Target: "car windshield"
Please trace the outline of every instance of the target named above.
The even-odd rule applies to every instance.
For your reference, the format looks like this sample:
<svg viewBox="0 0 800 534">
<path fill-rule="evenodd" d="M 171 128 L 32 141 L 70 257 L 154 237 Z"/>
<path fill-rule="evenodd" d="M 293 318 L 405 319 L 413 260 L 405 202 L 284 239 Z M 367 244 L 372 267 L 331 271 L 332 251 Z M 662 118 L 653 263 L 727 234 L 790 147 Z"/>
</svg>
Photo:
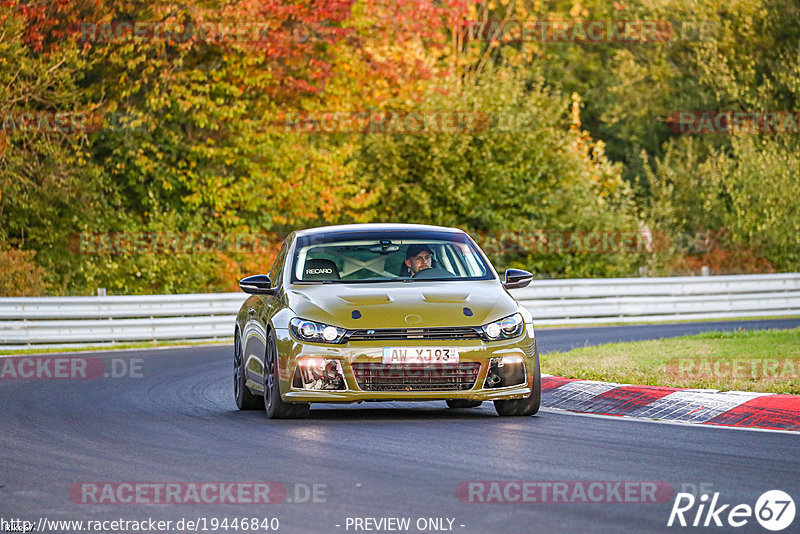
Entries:
<svg viewBox="0 0 800 534">
<path fill-rule="evenodd" d="M 461 233 L 439 232 L 362 232 L 358 233 L 336 233 L 306 236 L 298 238 L 293 261 L 292 283 L 345 283 L 440 280 L 470 280 L 493 279 L 493 275 L 482 256 L 468 237 Z"/>
</svg>

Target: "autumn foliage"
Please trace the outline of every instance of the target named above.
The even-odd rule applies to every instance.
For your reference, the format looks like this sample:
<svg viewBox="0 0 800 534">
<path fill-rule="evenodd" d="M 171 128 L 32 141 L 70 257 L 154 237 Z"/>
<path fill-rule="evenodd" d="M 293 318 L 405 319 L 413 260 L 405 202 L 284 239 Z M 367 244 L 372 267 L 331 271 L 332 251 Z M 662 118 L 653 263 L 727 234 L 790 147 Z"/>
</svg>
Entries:
<svg viewBox="0 0 800 534">
<path fill-rule="evenodd" d="M 753 109 L 795 109 L 798 73 L 790 55 L 798 33 L 778 7 L 746 7 L 715 35 L 717 52 L 700 43 L 669 40 L 633 49 L 631 45 L 522 42 L 504 43 L 470 37 L 464 29 L 477 22 L 550 20 L 716 18 L 726 3 L 710 2 L 695 16 L 674 0 L 609 4 L 595 0 L 540 3 L 409 0 L 233 0 L 228 2 L 143 0 L 4 0 L 0 6 L 0 229 L 0 293 L 8 294 L 22 273 L 34 293 L 89 294 L 102 286 L 112 294 L 235 290 L 238 277 L 269 269 L 278 242 L 256 252 L 229 250 L 172 254 L 121 254 L 110 249 L 81 253 L 70 248 L 70 238 L 81 233 L 285 234 L 297 228 L 349 222 L 391 221 L 451 224 L 475 232 L 524 231 L 533 228 L 561 231 L 628 230 L 646 226 L 673 236 L 701 228 L 724 229 L 726 258 L 713 258 L 721 271 L 785 269 L 798 259 L 796 217 L 782 194 L 763 194 L 757 185 L 766 181 L 776 190 L 796 189 L 797 151 L 793 141 L 767 140 L 768 146 L 716 138 L 681 145 L 658 119 L 670 110 L 728 105 L 740 94 Z M 686 250 L 675 249 L 662 257 L 565 255 L 550 257 L 498 257 L 497 262 L 532 269 L 545 276 L 610 276 L 635 274 L 645 264 L 662 273 L 696 269 Z M 418 113 L 485 117 L 489 126 L 478 131 L 411 133 L 326 132 L 309 120 L 300 128 L 287 126 L 287 117 L 324 117 L 325 112 L 405 117 Z M 759 71 L 752 78 L 724 63 L 734 56 Z M 752 88 L 759 76 L 773 76 L 774 95 Z M 682 90 L 674 91 L 646 80 L 668 80 Z M 768 225 L 759 222 L 758 203 L 764 203 Z M 510 131 L 496 126 L 509 117 L 515 125 Z M 718 78 L 709 73 L 723 66 L 730 75 Z M 748 19 L 765 31 L 747 32 Z M 752 261 L 735 251 L 751 251 Z"/>
</svg>

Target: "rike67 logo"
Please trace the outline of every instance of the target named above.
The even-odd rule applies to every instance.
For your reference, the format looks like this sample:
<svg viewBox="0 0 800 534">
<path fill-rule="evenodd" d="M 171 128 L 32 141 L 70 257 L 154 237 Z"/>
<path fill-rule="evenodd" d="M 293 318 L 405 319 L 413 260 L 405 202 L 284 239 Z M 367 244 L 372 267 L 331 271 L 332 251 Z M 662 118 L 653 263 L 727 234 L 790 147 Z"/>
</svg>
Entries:
<svg viewBox="0 0 800 534">
<path fill-rule="evenodd" d="M 721 503 L 719 499 L 720 493 L 716 492 L 710 497 L 706 492 L 697 499 L 692 493 L 677 493 L 667 526 L 696 527 L 722 526 L 741 527 L 749 523 L 753 517 L 764 529 L 777 532 L 785 529 L 792 524 L 796 514 L 795 504 L 791 496 L 780 490 L 771 490 L 762 494 L 757 500 L 754 507 L 744 503 L 735 505 Z"/>
</svg>

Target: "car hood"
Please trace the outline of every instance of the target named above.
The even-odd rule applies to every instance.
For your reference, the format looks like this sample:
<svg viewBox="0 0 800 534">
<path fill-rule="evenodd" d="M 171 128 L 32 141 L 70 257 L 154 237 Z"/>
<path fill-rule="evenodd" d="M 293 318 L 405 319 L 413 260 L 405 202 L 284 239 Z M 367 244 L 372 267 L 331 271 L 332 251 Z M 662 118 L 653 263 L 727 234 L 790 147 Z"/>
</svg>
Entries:
<svg viewBox="0 0 800 534">
<path fill-rule="evenodd" d="M 294 285 L 286 291 L 288 305 L 298 317 L 351 329 L 362 328 L 442 327 L 449 326 L 477 326 L 505 317 L 518 311 L 517 304 L 496 280 L 462 282 L 440 282 L 432 281 L 403 283 Z M 353 318 L 355 310 L 362 316 L 358 319 Z M 473 314 L 468 316 L 465 307 Z"/>
</svg>

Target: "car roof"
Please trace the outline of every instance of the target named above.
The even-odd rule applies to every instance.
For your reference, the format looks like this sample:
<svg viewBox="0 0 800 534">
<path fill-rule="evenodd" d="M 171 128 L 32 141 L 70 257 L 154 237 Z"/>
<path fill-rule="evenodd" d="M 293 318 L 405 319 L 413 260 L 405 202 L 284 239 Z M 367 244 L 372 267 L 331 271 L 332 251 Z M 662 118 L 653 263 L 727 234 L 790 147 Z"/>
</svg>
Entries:
<svg viewBox="0 0 800 534">
<path fill-rule="evenodd" d="M 299 230 L 294 233 L 298 237 L 302 237 L 321 234 L 359 232 L 368 231 L 407 231 L 411 230 L 422 231 L 433 231 L 464 234 L 464 232 L 457 228 L 417 224 L 389 223 L 365 223 L 363 224 L 353 224 L 328 226 Z"/>
</svg>

